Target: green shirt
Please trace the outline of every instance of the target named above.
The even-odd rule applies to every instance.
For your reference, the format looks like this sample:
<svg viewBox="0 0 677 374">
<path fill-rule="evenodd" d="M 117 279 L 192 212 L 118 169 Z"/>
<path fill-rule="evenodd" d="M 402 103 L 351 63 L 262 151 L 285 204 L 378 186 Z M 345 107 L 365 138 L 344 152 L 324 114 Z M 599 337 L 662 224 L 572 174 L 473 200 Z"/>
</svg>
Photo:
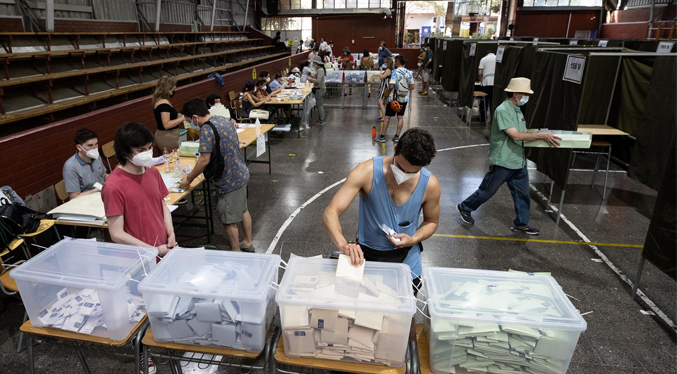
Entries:
<svg viewBox="0 0 677 374">
<path fill-rule="evenodd" d="M 489 165 L 497 165 L 509 169 L 522 169 L 526 164 L 522 141 L 516 142 L 503 131 L 510 128 L 516 128 L 518 132 L 526 132 L 526 123 L 523 115 L 519 107 L 513 104 L 508 100 L 506 100 L 496 108 L 492 121 L 492 125 L 489 154 Z"/>
</svg>

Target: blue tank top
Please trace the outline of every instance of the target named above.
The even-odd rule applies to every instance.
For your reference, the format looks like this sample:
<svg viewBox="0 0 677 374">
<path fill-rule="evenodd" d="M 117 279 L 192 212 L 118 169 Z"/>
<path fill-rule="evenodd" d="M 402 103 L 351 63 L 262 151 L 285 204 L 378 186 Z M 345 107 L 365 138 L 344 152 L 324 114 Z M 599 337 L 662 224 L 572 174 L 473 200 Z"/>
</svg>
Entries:
<svg viewBox="0 0 677 374">
<path fill-rule="evenodd" d="M 379 226 L 383 223 L 398 233 L 403 233 L 413 236 L 418 228 L 419 215 L 422 208 L 423 199 L 431 173 L 426 168 L 422 168 L 416 188 L 408 200 L 402 205 L 397 205 L 393 202 L 388 190 L 383 171 L 384 157 L 374 157 L 373 162 L 373 178 L 371 190 L 366 198 L 360 197 L 358 229 L 358 235 L 360 244 L 378 251 L 387 251 L 397 249 L 388 239 Z M 409 265 L 416 277 L 420 276 L 422 271 L 420 249 L 418 244 L 410 249 L 403 263 Z"/>
</svg>

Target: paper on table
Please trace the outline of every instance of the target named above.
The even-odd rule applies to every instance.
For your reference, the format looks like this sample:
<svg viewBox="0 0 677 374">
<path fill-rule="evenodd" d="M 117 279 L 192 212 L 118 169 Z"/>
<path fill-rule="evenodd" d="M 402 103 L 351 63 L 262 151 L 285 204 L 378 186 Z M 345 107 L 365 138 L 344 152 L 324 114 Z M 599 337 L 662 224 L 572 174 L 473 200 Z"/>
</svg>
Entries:
<svg viewBox="0 0 677 374">
<path fill-rule="evenodd" d="M 171 213 L 175 211 L 177 208 L 178 210 L 178 205 L 167 205 L 167 207 L 170 212 Z"/>
<path fill-rule="evenodd" d="M 245 129 L 236 129 L 236 133 L 241 133 L 245 131 Z"/>
<path fill-rule="evenodd" d="M 336 278 L 344 278 L 356 281 L 357 282 L 361 282 L 363 277 L 364 269 L 364 262 L 359 266 L 356 267 L 352 265 L 351 258 L 348 256 L 341 254 L 339 256 L 337 268 L 336 273 Z"/>
</svg>

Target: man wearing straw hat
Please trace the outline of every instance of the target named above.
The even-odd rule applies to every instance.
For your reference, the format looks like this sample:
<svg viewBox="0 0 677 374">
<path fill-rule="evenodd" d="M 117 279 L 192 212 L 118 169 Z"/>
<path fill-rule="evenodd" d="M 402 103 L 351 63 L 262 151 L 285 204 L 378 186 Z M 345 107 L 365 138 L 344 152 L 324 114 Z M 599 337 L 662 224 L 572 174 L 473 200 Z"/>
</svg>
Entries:
<svg viewBox="0 0 677 374">
<path fill-rule="evenodd" d="M 523 141 L 538 140 L 544 140 L 552 147 L 557 147 L 561 139 L 550 132 L 544 133 L 527 133 L 526 123 L 520 107 L 526 104 L 533 93 L 530 86 L 530 78 L 512 78 L 506 90 L 507 99 L 496 108 L 492 122 L 489 155 L 489 170 L 478 189 L 469 197 L 456 207 L 464 222 L 470 224 L 474 223 L 471 213 L 476 210 L 496 193 L 499 187 L 506 183 L 512 194 L 516 213 L 516 217 L 511 226 L 511 231 L 520 231 L 530 235 L 537 235 L 539 230 L 528 225 L 530 209 L 529 179 L 523 145 Z"/>
</svg>

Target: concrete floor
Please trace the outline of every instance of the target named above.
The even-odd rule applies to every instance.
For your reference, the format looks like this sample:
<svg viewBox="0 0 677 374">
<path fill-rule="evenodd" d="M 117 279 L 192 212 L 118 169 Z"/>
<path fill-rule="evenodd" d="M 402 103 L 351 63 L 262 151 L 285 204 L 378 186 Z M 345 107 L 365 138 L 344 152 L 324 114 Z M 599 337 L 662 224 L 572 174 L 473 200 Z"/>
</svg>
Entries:
<svg viewBox="0 0 677 374">
<path fill-rule="evenodd" d="M 442 184 L 441 221 L 436 234 L 493 237 L 482 239 L 436 236 L 426 240 L 423 265 L 496 270 L 550 271 L 581 313 L 592 312 L 584 316 L 589 326 L 580 338 L 569 369 L 570 373 L 672 373 L 677 372 L 675 334 L 647 304 L 647 299 L 671 321 L 675 321 L 677 288 L 674 281 L 648 262 L 640 284 L 646 300 L 629 298 L 630 288 L 617 273 L 634 278 L 642 249 L 619 246 L 601 246 L 500 240 L 504 238 L 526 239 L 524 235 L 513 233 L 508 229 L 515 213 L 507 186 L 502 187 L 494 198 L 474 213 L 475 226 L 464 225 L 453 207 L 476 189 L 487 170 L 487 148 L 482 126 L 476 122 L 470 129 L 462 124 L 455 109 L 450 108 L 432 94 L 428 97 L 415 96 L 407 109 L 413 112 L 405 117 L 405 129 L 417 126 L 429 130 L 435 137 L 438 154 L 429 168 Z M 340 109 L 338 94 L 326 98 L 327 125 L 314 128 L 297 139 L 295 133 L 272 139 L 273 174 L 268 176 L 266 165 L 252 165 L 249 204 L 254 224 L 254 243 L 259 253 L 273 250 L 286 260 L 291 253 L 309 256 L 330 254 L 333 249 L 319 218 L 339 185 L 329 189 L 303 208 L 288 225 L 274 248 L 270 246 L 283 224 L 295 210 L 326 188 L 342 180 L 354 166 L 370 157 L 393 154 L 393 143 L 374 144 L 371 139 L 372 126 L 378 126 L 378 108 L 373 94 L 367 109 L 361 109 L 361 90 L 355 89 L 355 95 L 346 98 L 346 104 L 354 103 L 355 107 Z M 628 177 L 616 166 L 609 177 L 608 199 L 601 201 L 602 175 L 598 177 L 595 189 L 589 187 L 591 171 L 572 171 L 563 211 L 564 219 L 556 227 L 552 210 L 546 204 L 549 187 L 543 184 L 544 176 L 533 169 L 531 175 L 532 188 L 531 225 L 542 230 L 538 239 L 557 241 L 582 241 L 584 236 L 592 242 L 631 245 L 643 245 L 657 193 Z M 0 373 L 26 372 L 26 354 L 15 352 L 23 310 L 19 302 L 5 298 L 6 311 L 0 315 Z M 41 344 L 35 347 L 37 373 L 74 373 L 82 370 L 74 350 Z M 131 373 L 134 361 L 95 352 L 86 354 L 93 373 Z M 358 205 L 355 201 L 342 217 L 344 233 L 356 233 Z M 219 224 L 212 243 L 221 249 L 227 248 L 224 229 Z M 184 370 L 188 373 L 216 372 L 216 367 L 207 368 L 191 365 Z M 574 169 L 592 168 L 593 160 L 579 157 Z M 201 241 L 182 241 L 179 236 L 179 244 L 196 247 Z M 168 366 L 159 365 L 159 373 L 170 373 Z M 388 139 L 395 133 L 394 122 L 388 132 Z M 555 191 L 552 201 L 559 202 L 559 191 Z M 199 231 L 190 228 L 190 235 Z"/>
</svg>

